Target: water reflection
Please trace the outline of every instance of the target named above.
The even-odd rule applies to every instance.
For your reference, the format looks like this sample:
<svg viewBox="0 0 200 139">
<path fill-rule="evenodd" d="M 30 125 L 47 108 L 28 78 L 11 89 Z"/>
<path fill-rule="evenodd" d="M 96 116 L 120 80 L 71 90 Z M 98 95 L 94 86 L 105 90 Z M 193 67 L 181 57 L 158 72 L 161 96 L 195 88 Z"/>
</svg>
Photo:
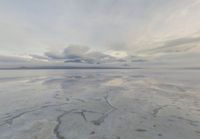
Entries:
<svg viewBox="0 0 200 139">
<path fill-rule="evenodd" d="M 138 70 L 130 71 L 118 70 L 114 71 L 110 70 L 68 71 L 59 71 L 28 71 L 24 72 L 17 71 L 11 75 L 8 70 L 1 73 L 0 82 L 0 135 L 1 139 L 13 138 L 18 139 L 39 138 L 43 139 L 66 138 L 105 138 L 110 139 L 123 138 L 130 139 L 134 136 L 137 138 L 151 139 L 163 136 L 167 138 L 186 139 L 190 138 L 199 139 L 200 123 L 200 114 L 199 75 L 197 71 L 174 72 L 168 71 L 144 71 Z"/>
</svg>

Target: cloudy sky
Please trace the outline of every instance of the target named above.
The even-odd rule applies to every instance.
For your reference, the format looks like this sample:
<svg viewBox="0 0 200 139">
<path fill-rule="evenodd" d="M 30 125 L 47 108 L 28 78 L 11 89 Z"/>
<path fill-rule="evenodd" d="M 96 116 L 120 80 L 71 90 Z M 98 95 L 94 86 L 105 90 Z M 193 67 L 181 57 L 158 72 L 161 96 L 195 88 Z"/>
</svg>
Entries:
<svg viewBox="0 0 200 139">
<path fill-rule="evenodd" d="M 11 65 L 36 64 L 34 63 L 47 64 L 53 64 L 58 63 L 62 65 L 73 64 L 102 64 L 119 63 L 123 65 L 131 65 L 139 62 L 147 64 L 152 62 L 161 64 L 168 63 L 179 63 L 184 62 L 197 64 L 200 59 L 200 5 L 200 0 L 16 0 L 0 0 L 0 67 Z"/>
</svg>

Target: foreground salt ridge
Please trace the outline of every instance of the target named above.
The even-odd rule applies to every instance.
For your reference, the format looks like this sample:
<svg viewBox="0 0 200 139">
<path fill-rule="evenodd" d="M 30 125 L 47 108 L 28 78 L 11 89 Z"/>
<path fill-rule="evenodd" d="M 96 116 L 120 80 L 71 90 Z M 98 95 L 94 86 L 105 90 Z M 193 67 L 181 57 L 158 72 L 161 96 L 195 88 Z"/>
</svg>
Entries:
<svg viewBox="0 0 200 139">
<path fill-rule="evenodd" d="M 148 72 L 139 70 L 129 71 L 119 71 L 105 70 L 103 71 L 85 71 L 81 73 L 78 71 L 58 71 L 60 72 L 47 71 L 43 73 L 34 73 L 34 71 L 30 71 L 22 77 L 4 79 L 0 86 L 0 139 L 91 139 L 170 139 L 174 138 L 179 139 L 200 139 L 200 111 L 199 79 L 197 71 L 190 71 L 171 73 L 169 71 L 159 72 Z"/>
</svg>

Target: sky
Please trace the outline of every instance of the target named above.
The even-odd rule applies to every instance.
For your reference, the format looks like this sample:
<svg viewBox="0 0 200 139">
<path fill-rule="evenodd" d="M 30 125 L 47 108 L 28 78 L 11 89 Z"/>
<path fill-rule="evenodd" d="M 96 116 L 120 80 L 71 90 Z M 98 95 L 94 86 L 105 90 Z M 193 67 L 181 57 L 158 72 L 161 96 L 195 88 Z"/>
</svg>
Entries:
<svg viewBox="0 0 200 139">
<path fill-rule="evenodd" d="M 16 0 L 0 0 L 0 67 L 11 65 L 19 66 L 29 64 L 29 65 L 37 63 L 41 64 L 50 64 L 54 65 L 58 63 L 62 65 L 73 64 L 102 64 L 119 63 L 122 65 L 132 65 L 140 63 L 148 65 L 150 63 L 160 63 L 161 66 L 165 63 L 180 63 L 184 65 L 193 63 L 196 67 L 200 58 L 200 4 L 200 0 Z"/>
</svg>

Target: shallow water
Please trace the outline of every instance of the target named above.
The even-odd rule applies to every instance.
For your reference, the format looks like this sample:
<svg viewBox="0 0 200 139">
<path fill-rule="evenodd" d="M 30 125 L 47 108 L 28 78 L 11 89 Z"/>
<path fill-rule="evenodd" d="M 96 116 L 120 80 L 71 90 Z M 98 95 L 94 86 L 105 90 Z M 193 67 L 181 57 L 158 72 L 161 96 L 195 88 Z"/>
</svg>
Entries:
<svg viewBox="0 0 200 139">
<path fill-rule="evenodd" d="M 0 139 L 200 139 L 200 71 L 196 70 L 112 70 L 96 70 L 18 70 L 0 71 Z"/>
</svg>

